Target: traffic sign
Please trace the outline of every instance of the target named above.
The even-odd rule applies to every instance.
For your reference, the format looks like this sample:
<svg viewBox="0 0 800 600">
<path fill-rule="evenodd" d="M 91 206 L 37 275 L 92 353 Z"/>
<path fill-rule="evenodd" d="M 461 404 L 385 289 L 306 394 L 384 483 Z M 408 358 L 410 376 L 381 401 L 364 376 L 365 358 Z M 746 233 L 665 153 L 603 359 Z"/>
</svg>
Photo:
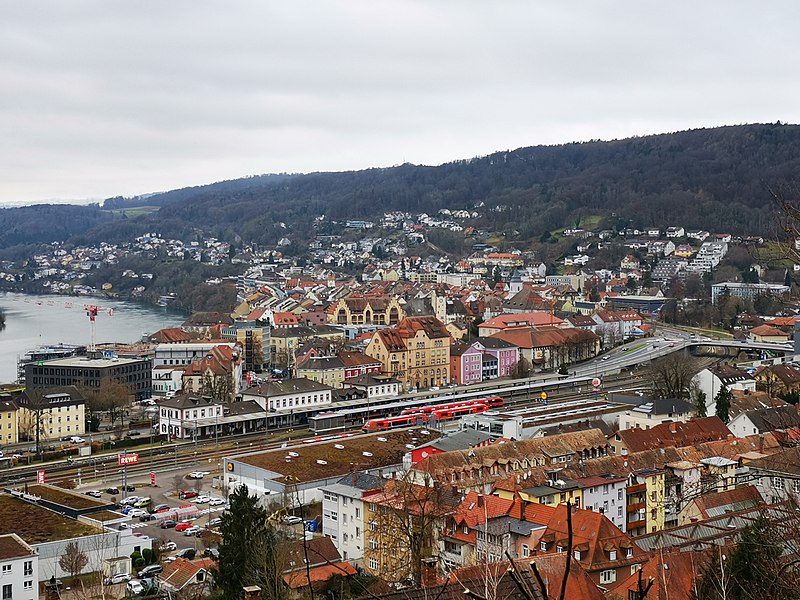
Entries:
<svg viewBox="0 0 800 600">
<path fill-rule="evenodd" d="M 137 464 L 139 460 L 139 455 L 136 453 L 130 453 L 126 454 L 118 454 L 118 464 L 123 466 Z"/>
<path fill-rule="evenodd" d="M 37 484 L 45 484 L 46 482 L 46 471 L 44 470 L 37 470 Z"/>
<path fill-rule="evenodd" d="M 543 391 L 540 396 L 542 401 L 547 400 L 548 396 L 546 392 Z"/>
<path fill-rule="evenodd" d="M 592 386 L 596 388 L 601 386 L 601 379 L 596 377 L 592 379 Z"/>
</svg>

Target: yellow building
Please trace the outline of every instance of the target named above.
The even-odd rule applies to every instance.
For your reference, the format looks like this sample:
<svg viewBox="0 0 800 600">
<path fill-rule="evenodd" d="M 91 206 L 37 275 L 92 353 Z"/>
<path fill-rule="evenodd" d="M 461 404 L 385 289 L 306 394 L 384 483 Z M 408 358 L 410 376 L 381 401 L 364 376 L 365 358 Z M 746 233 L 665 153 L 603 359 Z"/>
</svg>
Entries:
<svg viewBox="0 0 800 600">
<path fill-rule="evenodd" d="M 17 405 L 11 399 L 4 399 L 0 401 L 0 444 L 16 444 L 19 440 L 19 413 Z"/>
<path fill-rule="evenodd" d="M 405 313 L 396 298 L 389 296 L 364 296 L 352 295 L 339 300 L 330 306 L 327 312 L 328 323 L 332 325 L 363 325 L 367 324 L 384 325 L 396 325 L 405 317 Z"/>
<path fill-rule="evenodd" d="M 439 319 L 429 316 L 404 318 L 396 327 L 376 331 L 366 349 L 366 354 L 379 360 L 382 364 L 382 372 L 397 379 L 407 388 L 423 389 L 450 383 L 450 333 Z"/>
<path fill-rule="evenodd" d="M 384 489 L 371 495 L 363 497 L 364 507 L 364 567 L 370 573 L 392 583 L 409 582 L 420 584 L 425 562 L 438 554 L 438 536 L 448 518 L 453 514 L 460 499 L 458 495 L 451 495 L 439 486 L 429 486 L 415 485 L 403 480 L 390 480 Z"/>
<path fill-rule="evenodd" d="M 67 436 L 80 436 L 86 432 L 85 408 L 85 400 L 74 386 L 66 386 L 57 388 L 48 388 L 40 390 L 27 390 L 19 398 L 18 437 L 22 440 L 32 441 L 36 439 L 38 430 L 40 440 L 55 440 Z"/>
<path fill-rule="evenodd" d="M 296 327 L 274 328 L 270 331 L 269 344 L 270 352 L 269 363 L 274 368 L 284 368 L 294 366 L 296 353 L 303 343 L 315 339 L 340 340 L 344 343 L 344 334 L 342 330 L 328 326 L 298 326 Z"/>
<path fill-rule="evenodd" d="M 583 507 L 582 498 L 582 489 L 579 483 L 574 481 L 557 479 L 548 481 L 547 484 L 530 488 L 520 490 L 519 495 L 523 500 L 551 506 L 557 506 L 565 503 L 569 501 L 575 506 L 579 508 Z M 513 496 L 508 498 L 513 500 Z"/>
<path fill-rule="evenodd" d="M 627 490 L 627 532 L 631 535 L 641 535 L 663 530 L 665 521 L 665 487 L 664 470 L 652 468 L 636 471 L 630 475 Z"/>
</svg>

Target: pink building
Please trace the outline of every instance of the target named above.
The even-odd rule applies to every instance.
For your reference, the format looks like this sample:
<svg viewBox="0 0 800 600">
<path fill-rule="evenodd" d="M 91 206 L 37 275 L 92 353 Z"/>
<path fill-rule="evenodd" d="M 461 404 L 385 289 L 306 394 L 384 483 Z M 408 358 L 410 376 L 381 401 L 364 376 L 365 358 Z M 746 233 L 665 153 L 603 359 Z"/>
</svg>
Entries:
<svg viewBox="0 0 800 600">
<path fill-rule="evenodd" d="M 497 377 L 510 377 L 519 360 L 519 348 L 512 344 L 500 338 L 482 337 L 473 342 L 471 347 L 482 353 L 490 355 L 497 359 Z"/>
<path fill-rule="evenodd" d="M 461 385 L 482 382 L 482 351 L 459 341 L 455 341 L 451 346 L 450 351 L 451 373 L 452 382 Z"/>
</svg>

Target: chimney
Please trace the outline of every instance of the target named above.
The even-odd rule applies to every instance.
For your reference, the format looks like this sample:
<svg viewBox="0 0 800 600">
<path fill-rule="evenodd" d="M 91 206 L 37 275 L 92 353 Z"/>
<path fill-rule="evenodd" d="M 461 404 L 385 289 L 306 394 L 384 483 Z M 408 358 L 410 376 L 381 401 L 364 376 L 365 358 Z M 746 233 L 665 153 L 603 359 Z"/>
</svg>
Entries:
<svg viewBox="0 0 800 600">
<path fill-rule="evenodd" d="M 477 498 L 477 506 L 480 508 L 482 508 L 484 504 L 484 501 L 483 494 L 479 494 Z"/>
<path fill-rule="evenodd" d="M 262 596 L 260 587 L 256 585 L 251 586 L 247 586 L 243 587 L 244 597 L 245 600 L 261 600 Z"/>
<path fill-rule="evenodd" d="M 677 432 L 677 426 L 675 422 L 671 422 L 670 425 L 670 432 L 674 434 L 675 433 Z"/>
<path fill-rule="evenodd" d="M 434 557 L 430 557 L 422 559 L 421 574 L 421 584 L 423 588 L 433 586 L 438 583 L 437 573 L 436 569 L 437 565 L 437 559 Z"/>
</svg>

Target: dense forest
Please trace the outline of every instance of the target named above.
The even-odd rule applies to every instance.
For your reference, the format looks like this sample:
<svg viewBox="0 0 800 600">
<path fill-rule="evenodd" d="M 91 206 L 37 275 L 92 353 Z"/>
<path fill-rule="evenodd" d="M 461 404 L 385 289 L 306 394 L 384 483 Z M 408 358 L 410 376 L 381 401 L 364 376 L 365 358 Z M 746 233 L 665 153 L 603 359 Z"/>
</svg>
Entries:
<svg viewBox="0 0 800 600">
<path fill-rule="evenodd" d="M 175 237 L 210 235 L 238 244 L 245 240 L 271 245 L 288 232 L 279 224 L 284 222 L 295 235 L 311 232 L 310 221 L 321 213 L 332 219 L 370 218 L 391 210 L 434 213 L 441 208 L 470 208 L 483 205 L 477 226 L 509 234 L 510 239 L 534 241 L 551 230 L 570 225 L 586 214 L 614 218 L 636 227 L 679 225 L 734 233 L 770 235 L 775 225 L 767 187 L 792 181 L 800 170 L 800 127 L 778 123 L 702 129 L 614 141 L 603 141 L 523 148 L 431 167 L 410 165 L 350 172 L 255 176 L 131 199 L 115 198 L 106 200 L 103 207 L 51 206 L 0 210 L 0 248 L 68 239 L 75 243 L 118 242 L 149 230 Z M 157 207 L 128 218 L 120 208 Z"/>
</svg>

